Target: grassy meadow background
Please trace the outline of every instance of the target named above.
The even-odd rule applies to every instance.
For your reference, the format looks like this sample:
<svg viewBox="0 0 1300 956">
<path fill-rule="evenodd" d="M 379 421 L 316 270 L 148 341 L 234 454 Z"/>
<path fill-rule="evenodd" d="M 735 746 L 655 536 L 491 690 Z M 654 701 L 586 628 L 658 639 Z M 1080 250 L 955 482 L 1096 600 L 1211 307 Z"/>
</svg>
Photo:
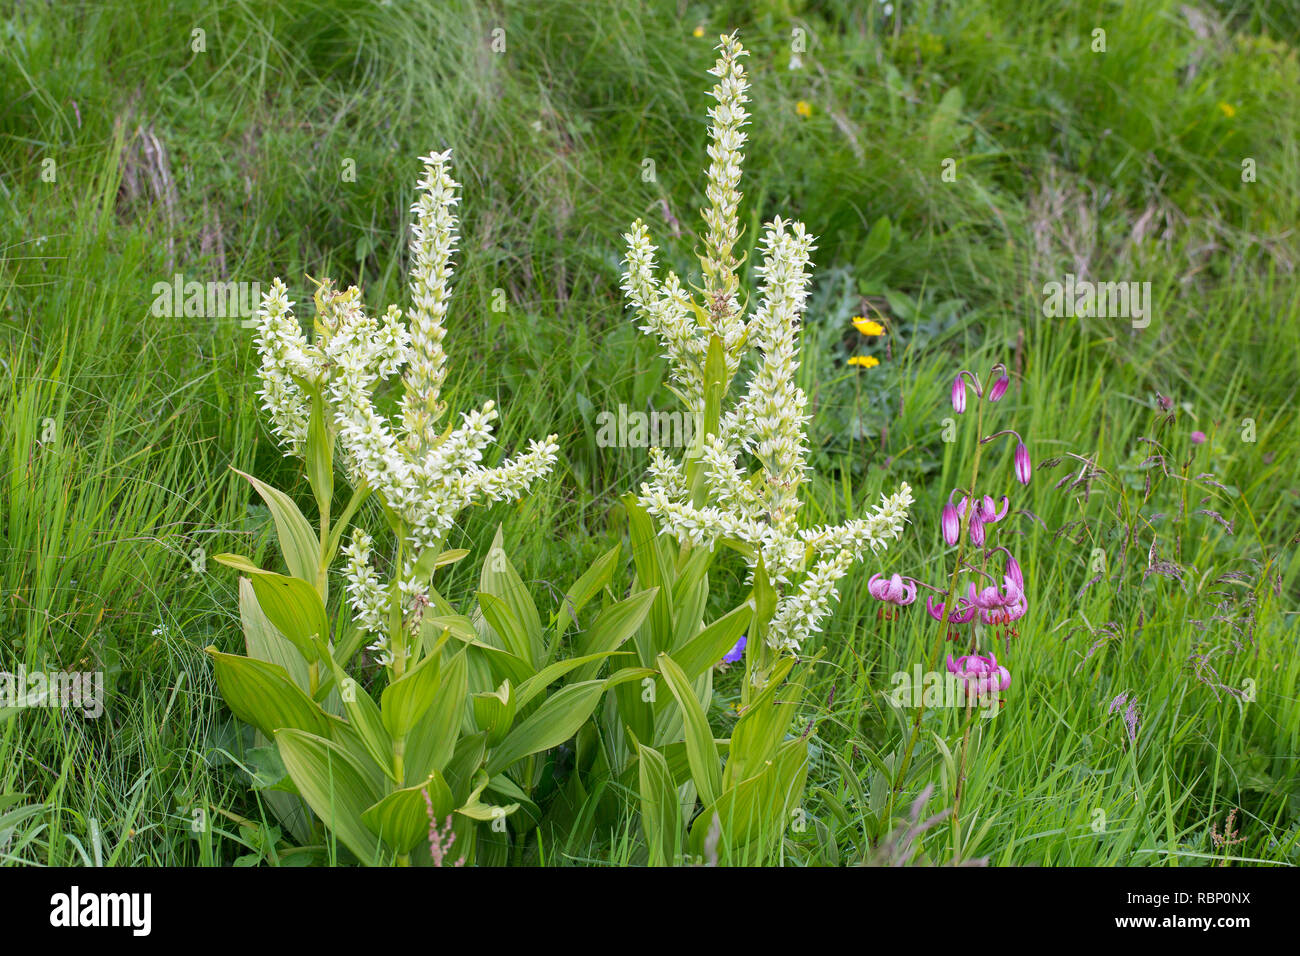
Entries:
<svg viewBox="0 0 1300 956">
<path fill-rule="evenodd" d="M 814 745 L 804 828 L 785 841 L 787 865 L 985 860 L 994 865 L 1300 864 L 1299 439 L 1296 410 L 1300 363 L 1300 6 L 1290 0 L 929 0 L 726 3 L 556 2 L 6 2 L 0 4 L 0 668 L 104 670 L 108 701 L 98 721 L 51 708 L 0 714 L 0 859 L 9 864 L 192 865 L 308 862 L 274 829 L 240 765 L 243 744 L 200 649 L 241 647 L 234 574 L 204 558 L 228 550 L 276 563 L 269 517 L 232 465 L 306 498 L 306 479 L 277 451 L 258 408 L 252 333 L 236 318 L 154 317 L 154 282 L 285 279 L 299 302 L 309 301 L 307 275 L 361 284 L 372 307 L 404 299 L 406 228 L 421 154 L 452 146 L 464 225 L 448 334 L 454 408 L 493 397 L 502 407 L 501 451 L 551 431 L 560 433 L 561 466 L 522 504 L 470 511 L 453 545 L 475 549 L 446 591 L 467 595 L 495 524 L 541 607 L 625 532 L 618 496 L 639 486 L 647 452 L 597 443 L 600 412 L 675 408 L 653 340 L 637 332 L 618 292 L 623 231 L 643 216 L 672 268 L 692 274 L 704 178 L 708 70 L 719 33 L 739 29 L 753 82 L 742 216 L 746 251 L 773 215 L 802 219 L 819 238 L 800 375 L 811 400 L 816 479 L 805 505 L 805 525 L 857 514 L 906 479 L 918 497 L 904 541 L 845 580 L 803 715 Z M 875 570 L 943 583 L 939 506 L 966 475 L 975 437 L 968 413 L 944 442 L 951 376 L 1004 360 L 1015 382 L 991 421 L 1025 435 L 1037 469 L 1028 490 L 1013 485 L 1009 445 L 986 446 L 987 492 L 1011 494 L 1021 513 L 998 527 L 1025 569 L 1030 610 L 1000 659 L 1013 673 L 1002 713 L 978 730 L 957 842 L 946 823 L 928 830 L 911 853 L 885 839 L 933 782 L 924 817 L 950 806 L 960 711 L 930 709 L 901 795 L 891 802 L 885 780 L 907 737 L 886 699 L 891 675 L 926 659 L 937 627 L 918 603 L 887 622 L 865 587 Z M 1045 318 L 1042 285 L 1065 276 L 1151 282 L 1153 320 Z M 608 865 L 645 859 L 632 814 L 617 829 L 536 833 L 518 841 L 519 864 Z M 722 558 L 714 577 L 716 611 L 742 595 L 743 566 Z M 736 672 L 716 675 L 715 730 L 735 719 Z M 1142 712 L 1135 743 L 1109 703 L 1124 693 Z M 883 322 L 887 336 L 868 340 L 850 325 L 861 314 Z M 791 68 L 793 29 L 805 30 L 807 49 Z"/>
</svg>

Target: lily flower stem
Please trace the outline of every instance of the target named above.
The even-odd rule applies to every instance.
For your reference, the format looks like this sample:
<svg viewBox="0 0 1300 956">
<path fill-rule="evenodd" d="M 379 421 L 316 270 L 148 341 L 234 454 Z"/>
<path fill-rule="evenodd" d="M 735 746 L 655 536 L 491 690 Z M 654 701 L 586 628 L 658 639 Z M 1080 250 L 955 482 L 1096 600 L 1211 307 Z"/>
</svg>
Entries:
<svg viewBox="0 0 1300 956">
<path fill-rule="evenodd" d="M 959 534 L 957 553 L 950 578 L 947 598 L 944 603 L 943 617 L 936 632 L 936 640 L 930 656 L 928 670 L 932 672 L 937 670 L 948 628 L 949 620 L 956 603 L 957 580 L 963 561 L 968 534 Z M 920 729 L 925 710 L 924 696 L 917 708 L 910 736 L 896 775 L 890 796 L 889 814 L 892 819 L 894 802 L 905 777 L 920 733 Z M 970 485 L 972 501 L 977 483 L 982 449 L 982 445 L 977 439 L 973 458 Z M 976 419 L 976 439 L 982 431 L 984 405 L 979 402 Z M 971 507 L 963 519 L 962 532 L 968 532 L 969 522 L 975 510 Z"/>
<path fill-rule="evenodd" d="M 953 853 L 955 862 L 960 862 L 962 843 L 959 817 L 961 801 L 966 777 L 967 757 L 969 749 L 970 736 L 973 714 L 973 702 L 968 693 L 966 703 L 966 712 L 961 749 L 958 761 L 958 774 L 956 782 L 952 818 Z"/>
</svg>

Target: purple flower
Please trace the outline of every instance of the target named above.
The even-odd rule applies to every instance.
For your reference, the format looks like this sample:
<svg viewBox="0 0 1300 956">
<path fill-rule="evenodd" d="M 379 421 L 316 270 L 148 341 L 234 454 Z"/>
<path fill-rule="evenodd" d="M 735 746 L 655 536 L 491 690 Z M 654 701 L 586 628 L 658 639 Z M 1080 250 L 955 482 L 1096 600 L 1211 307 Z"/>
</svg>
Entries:
<svg viewBox="0 0 1300 956">
<path fill-rule="evenodd" d="M 951 612 L 948 620 L 950 624 L 962 624 L 970 622 L 977 612 L 977 608 L 964 598 L 959 598 Z M 937 602 L 931 597 L 927 597 L 927 611 L 934 620 L 942 622 L 945 604 L 941 602 Z"/>
<path fill-rule="evenodd" d="M 951 399 L 953 407 L 956 413 L 960 414 L 964 412 L 966 408 L 966 399 L 965 384 L 963 378 L 963 373 L 959 373 L 953 383 L 951 393 Z"/>
<path fill-rule="evenodd" d="M 985 541 L 984 520 L 980 508 L 973 508 L 971 514 L 969 524 L 969 537 L 972 544 L 976 547 L 983 547 Z"/>
<path fill-rule="evenodd" d="M 990 389 L 988 396 L 989 402 L 997 402 L 1004 396 L 1010 384 L 1010 378 L 1004 375 L 995 382 Z"/>
<path fill-rule="evenodd" d="M 963 656 L 954 661 L 952 656 L 948 655 L 946 664 L 948 671 L 957 675 L 964 682 L 967 693 L 979 697 L 984 697 L 1008 688 L 1010 681 L 1009 671 L 998 664 L 994 655 L 990 653 L 987 657 L 976 654 Z"/>
<path fill-rule="evenodd" d="M 747 644 L 747 635 L 743 635 L 726 655 L 721 659 L 721 663 L 725 663 L 729 664 L 738 662 L 743 658 Z"/>
<path fill-rule="evenodd" d="M 1190 438 L 1193 444 L 1203 444 L 1207 439 L 1205 433 L 1198 430 L 1191 433 Z"/>
<path fill-rule="evenodd" d="M 878 600 L 900 606 L 907 606 L 915 601 L 917 594 L 917 584 L 905 580 L 897 573 L 886 579 L 878 573 L 872 576 L 868 583 L 868 592 Z"/>
<path fill-rule="evenodd" d="M 968 600 L 979 612 L 981 621 L 987 626 L 1005 626 L 1022 617 L 1027 609 L 1027 601 L 1022 587 L 1009 574 L 1004 576 L 1002 589 L 992 585 L 978 591 L 973 583 L 969 584 Z"/>
<path fill-rule="evenodd" d="M 1028 450 L 1024 443 L 1020 442 L 1017 446 L 1015 453 L 1015 472 L 1017 480 L 1024 485 L 1029 485 L 1031 476 L 1031 462 Z"/>
<path fill-rule="evenodd" d="M 950 501 L 943 506 L 941 517 L 941 527 L 944 540 L 950 546 L 957 545 L 960 529 L 960 515 L 958 509 L 952 502 L 950 497 Z"/>
<path fill-rule="evenodd" d="M 1024 580 L 1022 570 L 1015 558 L 1007 552 L 1006 577 L 1015 583 L 1016 587 L 1023 593 L 1024 589 Z"/>
</svg>

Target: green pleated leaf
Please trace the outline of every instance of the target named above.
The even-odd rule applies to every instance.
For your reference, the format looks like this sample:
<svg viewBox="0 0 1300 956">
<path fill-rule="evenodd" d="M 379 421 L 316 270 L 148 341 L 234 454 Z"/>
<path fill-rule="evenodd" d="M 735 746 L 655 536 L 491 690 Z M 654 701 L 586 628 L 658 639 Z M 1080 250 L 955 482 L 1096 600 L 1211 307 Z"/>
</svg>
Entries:
<svg viewBox="0 0 1300 956">
<path fill-rule="evenodd" d="M 286 768 L 302 797 L 321 820 L 364 864 L 373 865 L 379 858 L 380 842 L 363 821 L 364 813 L 380 799 L 380 793 L 371 786 L 352 758 L 341 746 L 319 736 L 293 729 L 281 729 L 273 735 Z"/>
<path fill-rule="evenodd" d="M 320 555 L 320 542 L 316 533 L 293 501 L 284 493 L 237 469 L 232 469 L 251 483 L 270 511 L 276 527 L 279 545 L 291 575 L 314 586 L 316 580 Z"/>
<path fill-rule="evenodd" d="M 636 633 L 646 619 L 657 594 L 657 589 L 651 589 L 638 592 L 605 608 L 595 619 L 588 630 L 576 643 L 579 656 L 614 652 Z M 578 681 L 593 678 L 599 667 L 599 661 L 584 667 L 575 677 Z"/>
<path fill-rule="evenodd" d="M 562 638 L 583 607 L 607 586 L 617 565 L 621 550 L 621 545 L 615 545 L 591 565 L 566 592 L 556 616 L 554 631 L 556 638 Z"/>
<path fill-rule="evenodd" d="M 247 574 L 262 612 L 274 627 L 293 644 L 308 662 L 318 660 L 315 637 L 325 642 L 331 634 L 324 606 L 314 586 L 296 577 L 289 577 L 261 569 L 242 556 L 230 554 L 217 554 L 213 560 Z"/>
<path fill-rule="evenodd" d="M 266 617 L 257 601 L 250 579 L 241 576 L 238 580 L 240 617 L 248 656 L 282 666 L 301 689 L 308 691 L 310 686 L 308 666 L 306 661 L 293 643 L 277 630 Z"/>
<path fill-rule="evenodd" d="M 535 670 L 542 665 L 544 654 L 542 627 L 535 603 L 504 551 L 502 529 L 498 526 L 489 553 L 484 561 L 480 576 L 479 590 L 503 601 L 521 626 L 527 638 L 528 654 L 511 647 L 512 652 L 529 662 Z"/>
<path fill-rule="evenodd" d="M 693 779 L 705 807 L 715 802 L 721 791 L 721 768 L 717 759 L 714 741 L 705 713 L 688 678 L 678 665 L 667 654 L 661 654 L 658 659 L 661 673 L 683 716 L 686 746 Z"/>
<path fill-rule="evenodd" d="M 652 748 L 643 746 L 638 740 L 635 744 L 638 756 L 638 786 L 641 804 L 642 824 L 650 854 L 650 866 L 669 866 L 674 864 L 681 851 L 683 829 L 681 811 L 681 800 L 664 756 Z"/>
<path fill-rule="evenodd" d="M 440 667 L 439 686 L 432 705 L 424 712 L 407 734 L 406 747 L 406 782 L 425 779 L 434 771 L 443 771 L 450 781 L 450 775 L 445 772 L 457 746 L 468 693 L 468 668 L 466 653 L 463 649 Z"/>
<path fill-rule="evenodd" d="M 428 838 L 430 825 L 429 807 L 432 803 L 434 818 L 440 823 L 453 811 L 451 791 L 441 776 L 436 771 L 425 784 L 396 790 L 367 809 L 362 818 L 368 829 L 399 854 L 408 854 L 422 840 Z M 426 803 L 426 791 L 430 799 Z"/>
<path fill-rule="evenodd" d="M 748 626 L 753 616 L 753 609 L 745 603 L 716 620 L 674 653 L 673 658 L 689 680 L 694 680 L 719 662 L 724 655 L 733 648 Z"/>
<path fill-rule="evenodd" d="M 486 733 L 489 747 L 496 745 L 504 738 L 515 718 L 517 702 L 509 681 L 505 680 L 496 691 L 473 694 L 471 699 L 474 718 L 478 729 Z"/>
<path fill-rule="evenodd" d="M 504 600 L 490 593 L 480 591 L 476 596 L 485 620 L 495 633 L 504 643 L 505 649 L 515 656 L 531 664 L 535 664 L 528 634 L 523 624 Z"/>
<path fill-rule="evenodd" d="M 487 767 L 490 774 L 496 774 L 523 757 L 558 746 L 573 736 L 594 710 L 605 688 L 605 681 L 598 680 L 567 685 L 545 701 L 531 714 L 522 720 L 490 754 Z"/>
<path fill-rule="evenodd" d="M 269 737 L 276 729 L 295 728 L 322 735 L 328 735 L 328 718 L 297 684 L 282 667 L 272 663 L 238 655 L 223 654 L 211 645 L 204 650 L 211 657 L 219 690 L 235 716 L 259 729 Z"/>
<path fill-rule="evenodd" d="M 382 722 L 394 739 L 404 738 L 433 704 L 440 687 L 440 654 L 428 654 L 416 666 L 385 688 L 381 697 Z"/>
<path fill-rule="evenodd" d="M 351 724 L 360 738 L 366 751 L 387 777 L 400 785 L 393 768 L 393 740 L 386 728 L 379 708 L 358 682 L 348 676 L 339 665 L 328 658 L 337 682 L 341 704 Z"/>
</svg>

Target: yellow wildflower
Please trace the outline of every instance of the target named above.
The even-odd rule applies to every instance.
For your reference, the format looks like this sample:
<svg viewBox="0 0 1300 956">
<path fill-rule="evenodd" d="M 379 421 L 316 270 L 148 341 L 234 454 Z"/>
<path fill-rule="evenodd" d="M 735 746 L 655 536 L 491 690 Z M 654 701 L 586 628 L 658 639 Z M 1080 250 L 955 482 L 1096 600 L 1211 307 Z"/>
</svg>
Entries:
<svg viewBox="0 0 1300 956">
<path fill-rule="evenodd" d="M 880 364 L 879 360 L 873 356 L 853 356 L 848 360 L 848 364 L 852 366 L 860 366 L 864 368 L 873 368 Z"/>
<path fill-rule="evenodd" d="M 884 334 L 885 330 L 882 324 L 875 321 L 866 319 L 865 317 L 857 316 L 852 319 L 852 323 L 856 330 L 866 336 L 880 336 Z"/>
<path fill-rule="evenodd" d="M 801 100 L 796 103 L 796 113 L 800 116 L 806 118 L 811 116 L 813 111 L 811 104 L 803 100 Z"/>
<path fill-rule="evenodd" d="M 1233 118 L 1236 114 L 1236 108 L 1227 102 L 1219 102 L 1218 107 L 1227 118 Z"/>
<path fill-rule="evenodd" d="M 694 37 L 699 38 L 703 37 L 705 34 L 705 29 L 702 25 L 695 27 L 693 33 Z"/>
</svg>

